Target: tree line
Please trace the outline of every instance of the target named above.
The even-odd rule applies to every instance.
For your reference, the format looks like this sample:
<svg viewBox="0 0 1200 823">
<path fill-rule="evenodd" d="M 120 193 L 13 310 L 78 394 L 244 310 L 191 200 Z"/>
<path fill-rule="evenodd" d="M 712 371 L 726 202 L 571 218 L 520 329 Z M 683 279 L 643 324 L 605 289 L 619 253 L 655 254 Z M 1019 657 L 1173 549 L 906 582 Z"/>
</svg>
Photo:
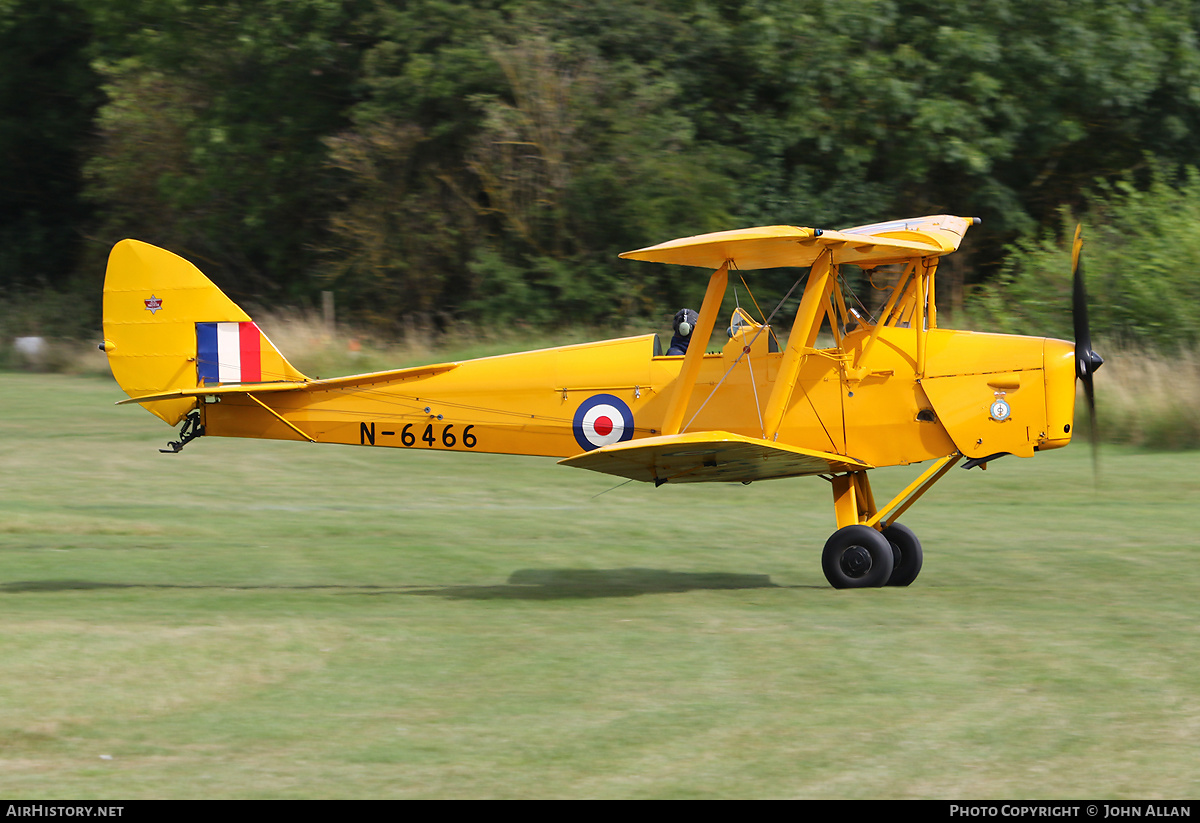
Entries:
<svg viewBox="0 0 1200 823">
<path fill-rule="evenodd" d="M 973 287 L 982 313 L 1004 319 L 1002 288 L 1037 292 L 1038 250 L 1058 242 L 1063 210 L 1109 219 L 1136 192 L 1197 193 L 1188 169 L 1200 166 L 1200 7 L 1191 0 L 938 0 L 98 0 L 0 0 L 0 290 L 11 296 L 39 291 L 69 295 L 76 314 L 94 316 L 106 252 L 117 239 L 134 236 L 184 254 L 237 299 L 267 305 L 310 303 L 320 291 L 334 290 L 340 307 L 384 329 L 406 322 L 618 323 L 653 316 L 698 298 L 704 283 L 694 273 L 616 260 L 617 253 L 679 236 L 751 225 L 788 224 L 834 228 L 917 214 L 950 212 L 984 219 L 946 269 L 956 309 Z M 759 280 L 772 289 L 794 275 L 768 272 Z"/>
</svg>

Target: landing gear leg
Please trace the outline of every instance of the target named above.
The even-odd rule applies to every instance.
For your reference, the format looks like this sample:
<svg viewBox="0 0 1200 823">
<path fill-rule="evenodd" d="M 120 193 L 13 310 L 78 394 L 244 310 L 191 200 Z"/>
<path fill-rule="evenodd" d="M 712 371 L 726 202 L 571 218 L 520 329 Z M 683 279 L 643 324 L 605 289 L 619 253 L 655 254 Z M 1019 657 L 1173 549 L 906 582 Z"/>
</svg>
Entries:
<svg viewBox="0 0 1200 823">
<path fill-rule="evenodd" d="M 877 509 L 866 472 L 860 471 L 826 477 L 832 484 L 838 529 L 828 540 L 823 551 L 822 564 L 826 577 L 835 588 L 848 588 L 910 585 L 919 574 L 923 563 L 923 554 L 920 542 L 912 531 L 895 520 L 962 458 L 956 454 L 942 458 L 881 509 Z"/>
<path fill-rule="evenodd" d="M 864 524 L 875 512 L 875 505 L 866 471 L 859 471 L 832 477 L 836 516 L 839 528 L 826 542 L 822 557 L 822 567 L 828 581 L 835 588 L 882 587 L 888 582 L 894 568 L 894 555 L 891 545 L 875 527 Z"/>
</svg>

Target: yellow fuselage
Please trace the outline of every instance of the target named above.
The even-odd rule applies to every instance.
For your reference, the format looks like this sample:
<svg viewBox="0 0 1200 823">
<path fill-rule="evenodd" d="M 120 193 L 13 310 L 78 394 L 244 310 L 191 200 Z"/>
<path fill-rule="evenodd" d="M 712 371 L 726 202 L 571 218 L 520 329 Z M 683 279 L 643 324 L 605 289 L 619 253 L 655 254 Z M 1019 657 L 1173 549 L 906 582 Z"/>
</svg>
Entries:
<svg viewBox="0 0 1200 823">
<path fill-rule="evenodd" d="M 848 456 L 875 466 L 917 463 L 958 452 L 969 458 L 1008 452 L 1023 456 L 1069 443 L 1074 403 L 1073 345 L 1062 341 L 941 329 L 927 330 L 925 374 L 917 374 L 917 330 L 885 327 L 864 360 L 861 353 L 871 329 L 853 331 L 842 339 L 843 356 L 834 349 L 818 349 L 806 355 L 776 442 Z M 311 440 L 367 446 L 506 453 L 566 457 L 582 451 L 576 430 L 580 405 L 602 394 L 623 400 L 632 416 L 632 439 L 661 435 L 664 415 L 684 358 L 656 356 L 654 334 L 459 362 L 451 371 L 338 389 L 262 394 L 257 401 L 239 394 L 202 404 L 203 422 L 209 435 L 301 440 L 305 438 L 278 418 L 283 417 Z M 764 437 L 762 413 L 785 355 L 768 350 L 769 333 L 756 334 L 759 327 L 744 327 L 717 353 L 705 354 L 684 418 L 683 432 L 717 429 L 756 438 Z M 1002 419 L 990 412 L 995 401 L 1004 400 L 1010 412 Z"/>
</svg>

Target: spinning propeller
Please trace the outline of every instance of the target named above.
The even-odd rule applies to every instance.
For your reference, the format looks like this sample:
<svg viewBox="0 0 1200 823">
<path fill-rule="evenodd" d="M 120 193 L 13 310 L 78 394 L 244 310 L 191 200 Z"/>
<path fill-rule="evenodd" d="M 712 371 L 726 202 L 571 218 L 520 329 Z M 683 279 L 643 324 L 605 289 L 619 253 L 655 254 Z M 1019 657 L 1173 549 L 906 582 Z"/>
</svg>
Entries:
<svg viewBox="0 0 1200 823">
<path fill-rule="evenodd" d="M 1094 465 L 1097 464 L 1098 440 L 1093 377 L 1094 373 L 1104 362 L 1103 358 L 1092 349 L 1089 329 L 1087 300 L 1081 256 L 1081 227 L 1077 225 L 1072 248 L 1072 267 L 1073 287 L 1072 310 L 1074 331 L 1076 376 L 1083 384 L 1087 400 L 1090 420 L 1089 435 L 1092 448 Z"/>
</svg>

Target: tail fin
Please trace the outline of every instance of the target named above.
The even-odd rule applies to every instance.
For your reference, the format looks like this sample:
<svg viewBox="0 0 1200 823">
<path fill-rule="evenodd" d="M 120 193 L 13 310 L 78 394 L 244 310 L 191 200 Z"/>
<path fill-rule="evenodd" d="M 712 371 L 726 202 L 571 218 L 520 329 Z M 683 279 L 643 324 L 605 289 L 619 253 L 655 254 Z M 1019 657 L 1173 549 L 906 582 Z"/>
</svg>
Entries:
<svg viewBox="0 0 1200 823">
<path fill-rule="evenodd" d="M 131 398 L 222 383 L 250 383 L 307 380 L 279 352 L 242 309 L 237 306 L 191 263 L 161 248 L 128 238 L 118 243 L 109 255 L 103 298 L 103 345 L 115 380 Z M 143 407 L 174 426 L 200 402 L 195 396 L 147 401 Z"/>
</svg>

